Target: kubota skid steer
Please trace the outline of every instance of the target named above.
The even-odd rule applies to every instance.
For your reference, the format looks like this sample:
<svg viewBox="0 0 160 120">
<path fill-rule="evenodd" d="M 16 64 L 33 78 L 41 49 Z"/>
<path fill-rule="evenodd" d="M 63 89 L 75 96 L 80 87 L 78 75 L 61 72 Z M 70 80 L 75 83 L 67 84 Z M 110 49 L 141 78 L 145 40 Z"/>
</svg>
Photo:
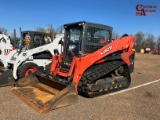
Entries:
<svg viewBox="0 0 160 120">
<path fill-rule="evenodd" d="M 131 80 L 130 74 L 134 71 L 134 53 L 132 50 L 135 40 L 133 36 L 126 36 L 113 41 L 111 41 L 112 32 L 112 28 L 104 25 L 85 22 L 83 21 L 64 25 L 65 30 L 64 47 L 62 54 L 57 54 L 52 57 L 52 64 L 48 65 L 46 69 L 50 69 L 49 74 L 50 75 L 37 72 L 27 77 L 21 79 L 12 87 L 12 91 L 19 96 L 30 105 L 38 111 L 42 113 L 50 111 L 50 110 L 69 105 L 75 103 L 77 100 L 77 93 L 84 95 L 88 97 L 93 97 L 107 92 L 112 91 L 118 90 L 126 88 L 130 86 Z"/>
</svg>

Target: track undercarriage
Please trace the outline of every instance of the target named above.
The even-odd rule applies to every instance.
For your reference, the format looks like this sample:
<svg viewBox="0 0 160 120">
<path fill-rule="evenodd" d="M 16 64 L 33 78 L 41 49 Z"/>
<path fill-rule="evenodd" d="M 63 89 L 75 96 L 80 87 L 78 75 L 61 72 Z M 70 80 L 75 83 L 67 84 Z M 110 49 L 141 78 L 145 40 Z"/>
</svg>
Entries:
<svg viewBox="0 0 160 120">
<path fill-rule="evenodd" d="M 122 89 L 129 87 L 131 80 L 129 71 L 127 65 L 125 65 L 125 63 L 121 61 L 112 61 L 110 62 L 104 63 L 94 67 L 94 66 L 89 69 L 85 72 L 78 85 L 78 90 L 79 94 L 80 94 L 84 95 L 88 97 L 92 97 L 103 94 L 107 92 L 110 92 Z"/>
<path fill-rule="evenodd" d="M 86 70 L 78 84 L 78 93 L 87 97 L 93 97 L 115 91 L 122 89 L 127 88 L 130 86 L 131 80 L 129 70 L 127 65 L 122 61 L 109 61 L 111 62 L 107 62 L 97 65 L 93 66 Z M 68 85 L 73 81 L 69 81 L 65 78 L 61 78 L 60 76 L 54 77 L 51 74 L 49 78 L 64 84 Z"/>
</svg>

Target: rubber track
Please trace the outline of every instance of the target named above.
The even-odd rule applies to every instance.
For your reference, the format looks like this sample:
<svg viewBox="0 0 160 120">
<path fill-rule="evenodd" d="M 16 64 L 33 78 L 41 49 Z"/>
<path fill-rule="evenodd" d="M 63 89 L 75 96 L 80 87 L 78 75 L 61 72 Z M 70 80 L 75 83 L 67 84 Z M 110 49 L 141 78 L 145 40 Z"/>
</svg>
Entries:
<svg viewBox="0 0 160 120">
<path fill-rule="evenodd" d="M 91 96 L 88 94 L 89 90 L 88 86 L 92 83 L 101 78 L 112 72 L 120 66 L 124 64 L 124 62 L 122 61 L 112 61 L 110 62 L 104 63 L 94 67 L 94 66 L 89 69 L 85 72 L 78 85 L 78 90 L 79 94 L 80 94 L 84 95 L 88 97 L 92 97 L 93 96 L 94 98 L 94 95 Z"/>
</svg>

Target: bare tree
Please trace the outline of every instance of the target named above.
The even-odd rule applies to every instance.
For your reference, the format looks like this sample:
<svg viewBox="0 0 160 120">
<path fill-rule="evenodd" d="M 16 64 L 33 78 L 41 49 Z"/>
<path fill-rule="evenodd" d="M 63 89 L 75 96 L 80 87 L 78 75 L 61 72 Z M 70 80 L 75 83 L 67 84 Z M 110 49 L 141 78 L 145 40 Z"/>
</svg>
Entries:
<svg viewBox="0 0 160 120">
<path fill-rule="evenodd" d="M 112 39 L 116 39 L 120 37 L 118 33 L 115 31 L 113 31 L 112 34 Z"/>
<path fill-rule="evenodd" d="M 53 25 L 49 24 L 48 27 L 47 31 L 48 29 L 50 33 L 53 37 L 54 36 L 56 35 L 56 33 L 54 29 Z"/>
<path fill-rule="evenodd" d="M 4 34 L 8 35 L 8 30 L 5 28 L 0 28 L 0 32 L 4 32 Z"/>
<path fill-rule="evenodd" d="M 157 39 L 157 43 L 159 43 L 160 45 L 160 34 Z"/>
<path fill-rule="evenodd" d="M 41 27 L 37 27 L 36 30 L 37 31 L 41 32 L 45 32 L 46 30 L 45 29 Z"/>
<path fill-rule="evenodd" d="M 155 47 L 156 43 L 155 40 L 154 42 L 155 38 L 154 35 L 150 34 L 152 33 L 147 33 L 146 36 L 145 43 L 145 47 L 147 47 L 151 48 L 152 51 Z"/>
<path fill-rule="evenodd" d="M 143 46 L 145 42 L 143 41 L 145 41 L 145 37 L 144 33 L 140 32 L 137 32 L 135 35 L 135 40 L 136 38 L 135 44 L 135 48 L 137 52 L 140 52 L 141 49 L 145 47 Z"/>
<path fill-rule="evenodd" d="M 158 36 L 157 41 L 157 46 L 158 54 L 160 54 L 160 36 Z"/>
<path fill-rule="evenodd" d="M 64 29 L 63 25 L 56 28 L 56 33 L 61 33 L 65 30 Z"/>
</svg>

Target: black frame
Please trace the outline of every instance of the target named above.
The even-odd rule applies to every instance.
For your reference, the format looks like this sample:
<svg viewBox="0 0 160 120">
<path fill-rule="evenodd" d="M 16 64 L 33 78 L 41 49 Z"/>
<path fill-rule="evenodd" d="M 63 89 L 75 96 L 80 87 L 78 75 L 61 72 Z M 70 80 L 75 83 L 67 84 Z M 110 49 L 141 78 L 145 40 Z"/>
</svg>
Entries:
<svg viewBox="0 0 160 120">
<path fill-rule="evenodd" d="M 102 47 L 107 44 L 95 43 L 90 43 L 86 42 L 87 28 L 91 27 L 95 28 L 102 29 L 109 31 L 110 35 L 109 41 L 110 40 L 111 42 L 112 38 L 112 27 L 100 24 L 91 23 L 83 21 L 81 21 L 79 22 L 72 23 L 66 24 L 64 26 L 65 31 L 64 40 L 64 46 L 63 48 L 65 52 L 63 52 L 63 60 L 61 66 L 61 70 L 63 70 L 68 71 L 70 67 L 70 65 L 72 61 L 72 59 L 70 59 L 70 57 L 65 53 L 69 52 L 65 50 L 69 49 L 66 47 L 68 47 L 68 43 L 69 41 L 67 37 L 68 33 L 67 32 L 68 29 L 66 28 L 69 28 L 73 26 L 82 26 L 82 38 L 79 45 L 80 45 L 79 50 L 80 51 L 82 51 L 87 52 L 83 50 L 85 50 L 85 46 L 88 45 L 95 45 L 97 48 L 97 44 L 100 49 Z M 95 51 L 90 51 L 93 52 Z"/>
<path fill-rule="evenodd" d="M 81 48 L 80 46 L 80 51 L 84 51 L 85 53 L 85 45 L 93 45 L 101 47 L 105 46 L 107 44 L 94 43 L 90 43 L 86 41 L 87 28 L 88 29 L 90 27 L 102 29 L 109 31 L 110 35 L 109 41 L 110 40 L 111 42 L 112 38 L 112 32 L 113 28 L 109 26 L 100 24 L 92 23 L 84 21 L 80 21 L 80 22 L 71 23 L 67 24 L 64 24 L 65 34 L 65 38 L 64 38 L 65 40 L 64 45 L 64 49 L 66 49 L 66 41 L 67 43 L 66 36 L 66 29 L 65 28 L 70 26 L 79 25 L 83 26 L 83 29 L 82 40 L 80 44 Z"/>
<path fill-rule="evenodd" d="M 32 49 L 37 47 L 34 42 L 34 36 L 37 35 L 42 35 L 42 45 L 40 45 L 40 46 L 45 45 L 44 35 L 45 36 L 49 34 L 43 32 L 35 31 L 22 31 L 21 34 L 22 35 L 22 39 L 25 39 L 24 38 L 27 33 L 31 38 L 30 44 L 31 48 Z M 24 41 L 22 40 L 22 46 L 24 46 Z M 50 36 L 52 35 L 48 35 L 52 38 L 51 39 L 53 38 Z M 52 41 L 53 41 L 54 40 L 52 40 Z M 38 46 L 38 47 L 39 47 L 39 46 Z"/>
</svg>

